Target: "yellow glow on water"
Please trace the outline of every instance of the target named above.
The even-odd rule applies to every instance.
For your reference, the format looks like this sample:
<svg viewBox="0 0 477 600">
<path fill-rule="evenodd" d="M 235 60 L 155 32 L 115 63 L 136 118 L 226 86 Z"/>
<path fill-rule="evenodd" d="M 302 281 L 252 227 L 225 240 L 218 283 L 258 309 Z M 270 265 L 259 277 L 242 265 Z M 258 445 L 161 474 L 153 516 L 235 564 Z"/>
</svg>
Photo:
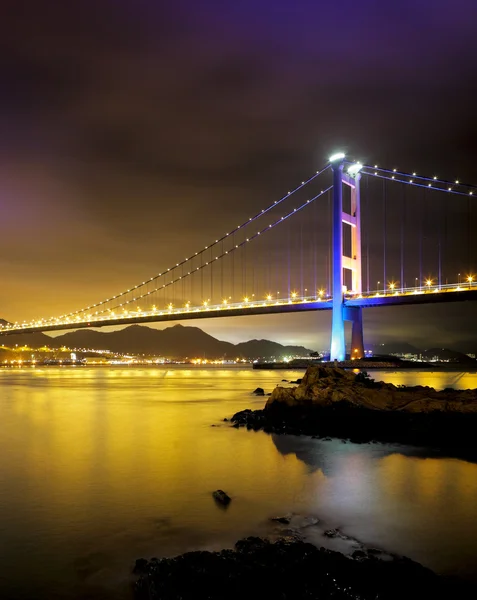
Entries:
<svg viewBox="0 0 477 600">
<path fill-rule="evenodd" d="M 9 539 L 8 552 L 0 551 L 0 557 L 9 576 L 24 579 L 22 558 L 27 544 L 31 561 L 38 566 L 37 582 L 55 572 L 72 573 L 74 561 L 98 552 L 106 557 L 98 572 L 115 559 L 121 572 L 137 557 L 176 553 L 202 547 L 230 547 L 239 537 L 265 532 L 270 516 L 290 512 L 311 514 L 369 543 L 411 556 L 434 568 L 453 569 L 474 564 L 477 553 L 475 507 L 477 492 L 477 465 L 456 459 L 405 456 L 406 448 L 347 444 L 235 430 L 221 420 L 244 408 L 262 408 L 264 400 L 250 394 L 258 385 L 269 392 L 283 379 L 294 380 L 303 373 L 288 371 L 257 372 L 249 368 L 79 368 L 20 370 L 0 370 L 1 455 L 9 459 L 0 461 L 0 528 Z M 456 373 L 419 374 L 420 382 L 444 387 L 456 379 Z M 212 490 L 224 488 L 234 499 L 228 511 L 219 510 L 211 498 Z M 462 387 L 477 387 L 476 377 L 466 373 L 457 382 Z M 391 374 L 398 383 L 409 383 L 416 373 Z"/>
</svg>

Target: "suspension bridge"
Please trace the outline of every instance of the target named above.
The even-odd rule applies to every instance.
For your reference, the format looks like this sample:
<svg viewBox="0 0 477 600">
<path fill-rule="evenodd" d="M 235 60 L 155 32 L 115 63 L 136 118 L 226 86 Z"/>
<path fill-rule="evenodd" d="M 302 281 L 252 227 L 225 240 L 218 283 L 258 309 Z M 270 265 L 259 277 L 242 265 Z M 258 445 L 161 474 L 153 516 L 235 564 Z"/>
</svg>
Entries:
<svg viewBox="0 0 477 600">
<path fill-rule="evenodd" d="M 0 336 L 28 333 L 153 322 L 323 310 L 332 311 L 330 359 L 344 360 L 346 356 L 345 322 L 351 322 L 351 358 L 364 357 L 362 309 L 370 307 L 470 300 L 477 300 L 477 279 L 474 274 L 477 261 L 477 246 L 473 241 L 477 187 L 432 175 L 427 176 L 348 161 L 344 153 L 336 153 L 325 166 L 297 185 L 283 196 L 205 246 L 148 279 L 99 302 L 63 315 L 0 325 Z"/>
</svg>

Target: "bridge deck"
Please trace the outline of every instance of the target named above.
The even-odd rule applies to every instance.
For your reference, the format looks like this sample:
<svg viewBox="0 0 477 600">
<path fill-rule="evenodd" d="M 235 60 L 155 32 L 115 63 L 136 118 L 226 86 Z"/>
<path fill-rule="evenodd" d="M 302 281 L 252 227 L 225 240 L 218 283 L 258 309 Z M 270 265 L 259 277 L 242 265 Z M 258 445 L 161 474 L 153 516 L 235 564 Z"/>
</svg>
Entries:
<svg viewBox="0 0 477 600">
<path fill-rule="evenodd" d="M 246 304 L 224 306 L 214 306 L 199 308 L 181 309 L 159 312 L 147 312 L 131 314 L 127 316 L 91 318 L 85 321 L 48 323 L 35 325 L 20 325 L 10 328 L 0 328 L 0 336 L 5 336 L 17 334 L 67 330 L 157 322 L 165 322 L 224 317 L 235 317 L 247 315 L 282 314 L 296 312 L 323 310 L 330 310 L 332 306 L 331 299 L 322 300 L 307 298 L 298 298 L 272 303 L 251 302 Z M 345 306 L 368 308 L 389 306 L 408 305 L 477 300 L 477 287 L 471 287 L 440 290 L 438 294 L 431 290 L 415 290 L 409 293 L 375 294 L 358 298 L 345 298 Z"/>
</svg>

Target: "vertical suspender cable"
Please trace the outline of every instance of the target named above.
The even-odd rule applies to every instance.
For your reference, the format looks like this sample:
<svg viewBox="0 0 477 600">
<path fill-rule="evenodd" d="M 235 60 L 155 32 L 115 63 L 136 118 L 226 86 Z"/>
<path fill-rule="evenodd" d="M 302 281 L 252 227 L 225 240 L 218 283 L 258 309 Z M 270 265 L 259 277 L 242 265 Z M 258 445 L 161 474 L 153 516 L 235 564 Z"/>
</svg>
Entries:
<svg viewBox="0 0 477 600">
<path fill-rule="evenodd" d="M 442 221 L 439 217 L 438 238 L 438 288 L 441 289 L 442 281 L 442 266 L 441 247 L 442 225 Z M 441 201 L 441 206 L 444 199 L 443 195 L 442 194 Z"/>
<path fill-rule="evenodd" d="M 402 184 L 402 201 L 401 224 L 401 273 L 400 277 L 401 291 L 406 287 L 404 279 L 404 235 L 406 215 L 406 186 Z"/>
<path fill-rule="evenodd" d="M 301 217 L 300 220 L 300 295 L 303 296 L 304 294 L 303 267 L 303 223 Z"/>
<path fill-rule="evenodd" d="M 369 266 L 370 268 L 369 261 L 369 226 L 366 229 L 366 262 L 367 284 L 367 292 L 369 295 L 370 289 L 370 275 Z M 366 193 L 365 200 L 366 216 L 368 219 L 369 210 L 368 212 L 369 202 L 369 179 L 370 178 L 366 177 Z"/>
<path fill-rule="evenodd" d="M 467 271 L 470 276 L 472 270 L 471 259 L 471 205 L 470 198 L 467 199 L 468 204 L 467 211 L 467 259 L 468 269 Z"/>
<path fill-rule="evenodd" d="M 386 181 L 387 180 L 383 179 L 383 290 L 385 294 L 386 292 L 387 281 L 386 276 L 386 218 Z"/>
<path fill-rule="evenodd" d="M 327 193 L 327 211 L 328 221 L 327 228 L 328 232 L 327 255 L 327 276 L 328 280 L 327 283 L 328 295 L 331 296 L 332 292 L 331 275 L 331 258 L 332 236 L 332 218 L 331 201 L 331 197 L 330 193 Z"/>
<path fill-rule="evenodd" d="M 419 287 L 421 290 L 422 284 L 422 267 L 423 245 L 423 234 L 424 226 L 425 204 L 425 192 L 423 192 L 423 198 L 420 204 L 421 211 L 420 218 L 420 223 L 419 228 L 420 226 L 419 245 Z"/>
<path fill-rule="evenodd" d="M 286 225 L 287 229 L 288 236 L 287 257 L 288 273 L 287 294 L 287 298 L 290 298 L 291 284 L 291 278 L 290 257 L 290 253 L 291 239 L 290 228 L 287 221 Z"/>
<path fill-rule="evenodd" d="M 312 241 L 312 248 L 313 270 L 313 283 L 314 287 L 313 296 L 317 295 L 317 236 L 316 231 L 318 222 L 317 219 L 317 202 L 313 202 L 312 210 L 314 218 L 311 219 L 313 229 L 313 233 L 311 237 Z"/>
</svg>

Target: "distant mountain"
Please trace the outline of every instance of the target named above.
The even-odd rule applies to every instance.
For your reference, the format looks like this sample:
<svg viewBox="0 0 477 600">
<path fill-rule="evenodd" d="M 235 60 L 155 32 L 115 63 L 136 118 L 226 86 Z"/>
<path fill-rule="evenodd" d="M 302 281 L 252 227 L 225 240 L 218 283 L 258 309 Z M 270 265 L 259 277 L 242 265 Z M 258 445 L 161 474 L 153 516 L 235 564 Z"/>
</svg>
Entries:
<svg viewBox="0 0 477 600">
<path fill-rule="evenodd" d="M 51 346 L 52 338 L 42 333 L 33 333 L 31 334 L 27 334 L 4 336 L 0 336 L 0 345 L 5 345 L 12 347 L 16 345 L 21 346 L 26 346 L 37 348 L 47 345 Z M 0 319 L 0 325 L 9 325 L 10 323 L 4 319 Z"/>
<path fill-rule="evenodd" d="M 157 355 L 173 358 L 222 358 L 233 359 L 238 357 L 242 358 L 259 358 L 282 357 L 290 355 L 307 355 L 312 351 L 300 346 L 286 346 L 266 340 L 254 340 L 235 345 L 231 343 L 219 340 L 196 327 L 185 327 L 178 324 L 161 330 L 155 329 L 145 326 L 133 325 L 122 330 L 110 332 L 101 332 L 87 329 L 83 329 L 71 332 L 52 338 L 43 334 L 28 334 L 16 336 L 8 336 L 5 343 L 23 345 L 27 344 L 33 347 L 47 345 L 54 347 L 101 349 L 122 353 Z"/>
</svg>

